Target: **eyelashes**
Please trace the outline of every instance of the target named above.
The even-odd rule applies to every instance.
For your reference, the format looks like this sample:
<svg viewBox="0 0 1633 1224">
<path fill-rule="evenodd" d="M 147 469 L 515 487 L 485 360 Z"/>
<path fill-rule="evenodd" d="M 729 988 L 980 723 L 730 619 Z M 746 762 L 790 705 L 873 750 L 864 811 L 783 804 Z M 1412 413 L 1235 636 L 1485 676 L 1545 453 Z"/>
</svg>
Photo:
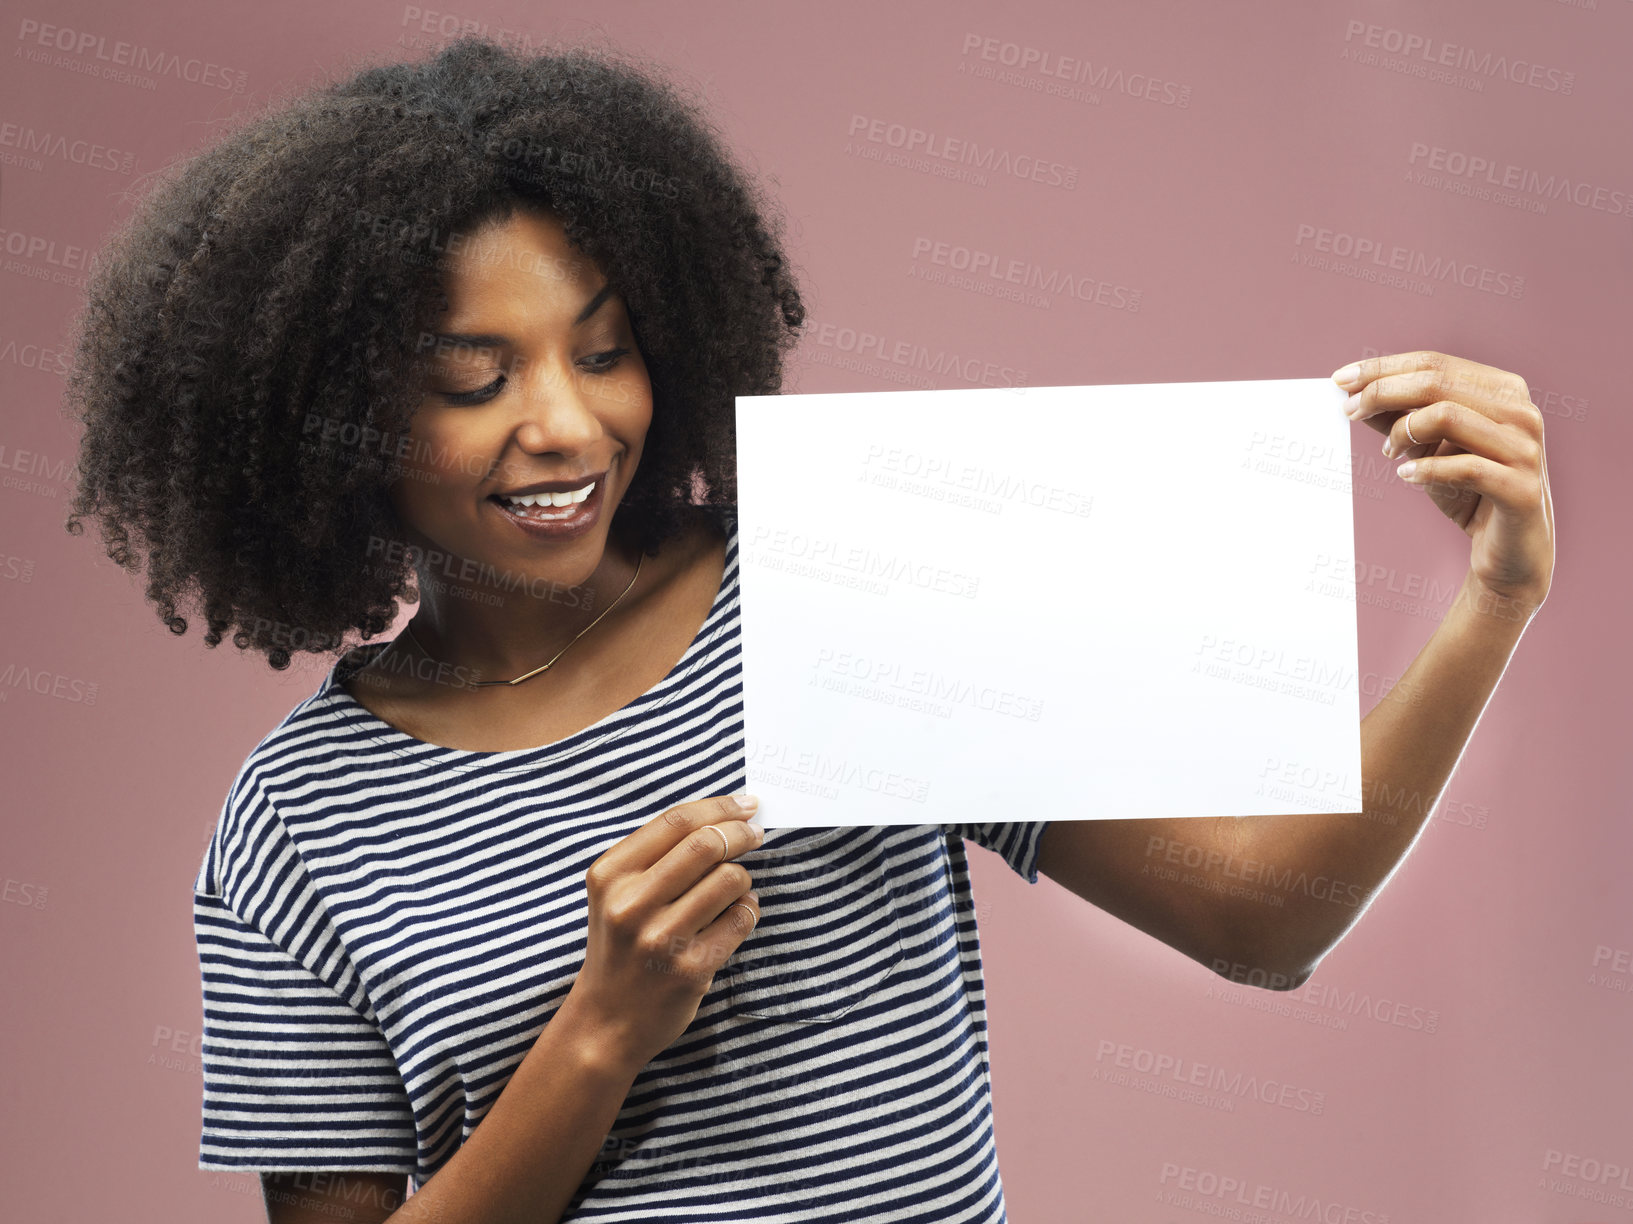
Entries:
<svg viewBox="0 0 1633 1224">
<path fill-rule="evenodd" d="M 615 368 L 631 350 L 627 348 L 618 347 L 604 352 L 592 355 L 588 360 L 601 360 L 602 364 L 592 366 L 592 372 L 603 373 Z"/>
<path fill-rule="evenodd" d="M 495 397 L 507 382 L 506 376 L 501 374 L 490 383 L 474 391 L 462 392 L 437 392 L 446 402 L 457 405 L 471 405 L 484 402 Z M 590 364 L 586 367 L 590 374 L 605 374 L 616 368 L 631 351 L 627 348 L 619 347 L 594 354 L 584 360 Z"/>
<path fill-rule="evenodd" d="M 438 394 L 446 401 L 453 404 L 464 405 L 473 404 L 486 401 L 496 395 L 506 379 L 501 375 L 488 385 L 475 391 L 463 392 L 439 392 Z"/>
</svg>

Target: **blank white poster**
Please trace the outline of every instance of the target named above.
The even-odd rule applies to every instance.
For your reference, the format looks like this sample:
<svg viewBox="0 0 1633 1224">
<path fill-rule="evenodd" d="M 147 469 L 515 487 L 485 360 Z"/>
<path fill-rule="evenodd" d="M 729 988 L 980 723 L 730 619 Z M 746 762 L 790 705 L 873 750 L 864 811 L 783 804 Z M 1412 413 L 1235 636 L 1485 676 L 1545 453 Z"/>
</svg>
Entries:
<svg viewBox="0 0 1633 1224">
<path fill-rule="evenodd" d="M 1274 380 L 738 397 L 739 553 L 747 776 L 767 827 L 1184 817 L 1360 810 L 1360 735 L 1349 423 L 1338 409 L 1345 396 L 1329 379 Z"/>
</svg>

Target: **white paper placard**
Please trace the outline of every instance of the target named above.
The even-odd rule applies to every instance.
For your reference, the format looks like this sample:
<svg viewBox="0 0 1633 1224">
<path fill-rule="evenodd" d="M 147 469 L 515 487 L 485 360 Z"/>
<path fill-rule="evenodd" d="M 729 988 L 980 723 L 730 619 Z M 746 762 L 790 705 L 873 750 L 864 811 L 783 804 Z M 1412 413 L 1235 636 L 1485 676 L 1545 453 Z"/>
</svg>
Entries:
<svg viewBox="0 0 1633 1224">
<path fill-rule="evenodd" d="M 767 827 L 1183 817 L 1360 810 L 1361 780 L 1349 423 L 1338 409 L 1346 395 L 1328 379 L 1279 380 L 754 396 L 737 398 L 739 564 L 747 779 Z"/>
</svg>

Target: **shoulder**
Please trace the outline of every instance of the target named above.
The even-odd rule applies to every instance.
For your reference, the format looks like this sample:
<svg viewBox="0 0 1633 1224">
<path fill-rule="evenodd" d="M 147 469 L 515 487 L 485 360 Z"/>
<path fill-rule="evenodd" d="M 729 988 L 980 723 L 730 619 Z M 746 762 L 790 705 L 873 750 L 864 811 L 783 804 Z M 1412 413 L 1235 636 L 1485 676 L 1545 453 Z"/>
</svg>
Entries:
<svg viewBox="0 0 1633 1224">
<path fill-rule="evenodd" d="M 273 843 L 278 839 L 277 817 L 265 795 L 264 775 L 273 754 L 268 751 L 288 723 L 288 719 L 259 743 L 242 762 L 227 792 L 212 836 L 207 846 L 194 883 L 194 893 L 224 897 L 234 885 L 244 862 L 253 856 L 253 847 Z"/>
<path fill-rule="evenodd" d="M 398 637 L 383 641 L 364 644 L 350 650 L 336 664 L 331 678 L 319 694 L 332 698 L 337 689 L 375 717 L 398 726 L 411 719 L 411 701 L 424 693 L 426 686 L 418 682 L 418 673 L 411 667 L 405 667 L 403 651 L 411 648 L 397 646 Z"/>
<path fill-rule="evenodd" d="M 687 535 L 690 546 L 688 568 L 696 572 L 708 573 L 711 583 L 725 575 L 736 548 L 738 531 L 735 506 L 726 507 L 696 508 L 697 515 Z"/>
<path fill-rule="evenodd" d="M 704 586 L 712 593 L 718 585 L 735 531 L 735 520 L 721 521 L 723 517 L 717 509 L 693 505 L 684 529 L 664 541 L 655 554 L 647 553 L 645 563 L 648 567 L 657 566 L 658 573 L 645 599 L 653 605 L 667 605 L 676 597 L 689 598 Z"/>
<path fill-rule="evenodd" d="M 688 537 L 694 549 L 693 556 L 697 558 L 706 557 L 716 562 L 727 553 L 736 536 L 735 506 L 723 513 L 717 510 L 706 512 L 699 506 L 697 515 L 688 533 Z"/>
<path fill-rule="evenodd" d="M 288 838 L 273 804 L 274 797 L 292 782 L 298 785 L 312 773 L 314 764 L 331 759 L 334 739 L 325 723 L 333 714 L 326 697 L 336 673 L 332 670 L 319 690 L 301 701 L 249 751 L 238 767 L 223 802 L 215 828 L 195 878 L 194 892 L 221 896 L 243 863 Z"/>
</svg>

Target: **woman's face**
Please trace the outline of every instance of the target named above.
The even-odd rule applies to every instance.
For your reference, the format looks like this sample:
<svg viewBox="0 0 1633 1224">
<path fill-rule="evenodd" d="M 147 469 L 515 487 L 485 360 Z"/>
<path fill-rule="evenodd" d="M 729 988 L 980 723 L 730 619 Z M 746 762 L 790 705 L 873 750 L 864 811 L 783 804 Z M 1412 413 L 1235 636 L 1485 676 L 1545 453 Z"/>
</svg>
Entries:
<svg viewBox="0 0 1633 1224">
<path fill-rule="evenodd" d="M 520 207 L 508 220 L 491 223 L 467 235 L 450 257 L 445 283 L 449 306 L 431 334 L 419 338 L 420 359 L 428 362 L 427 394 L 410 420 L 409 455 L 400 460 L 403 474 L 390 489 L 391 503 L 416 545 L 493 568 L 438 566 L 435 573 L 477 585 L 498 580 L 513 591 L 519 577 L 572 586 L 587 580 L 602 558 L 612 516 L 636 471 L 652 412 L 650 380 L 623 302 L 605 286 L 603 273 L 570 245 L 558 220 Z M 505 498 L 546 483 L 579 489 L 594 480 L 590 496 L 578 505 L 525 507 Z"/>
</svg>

